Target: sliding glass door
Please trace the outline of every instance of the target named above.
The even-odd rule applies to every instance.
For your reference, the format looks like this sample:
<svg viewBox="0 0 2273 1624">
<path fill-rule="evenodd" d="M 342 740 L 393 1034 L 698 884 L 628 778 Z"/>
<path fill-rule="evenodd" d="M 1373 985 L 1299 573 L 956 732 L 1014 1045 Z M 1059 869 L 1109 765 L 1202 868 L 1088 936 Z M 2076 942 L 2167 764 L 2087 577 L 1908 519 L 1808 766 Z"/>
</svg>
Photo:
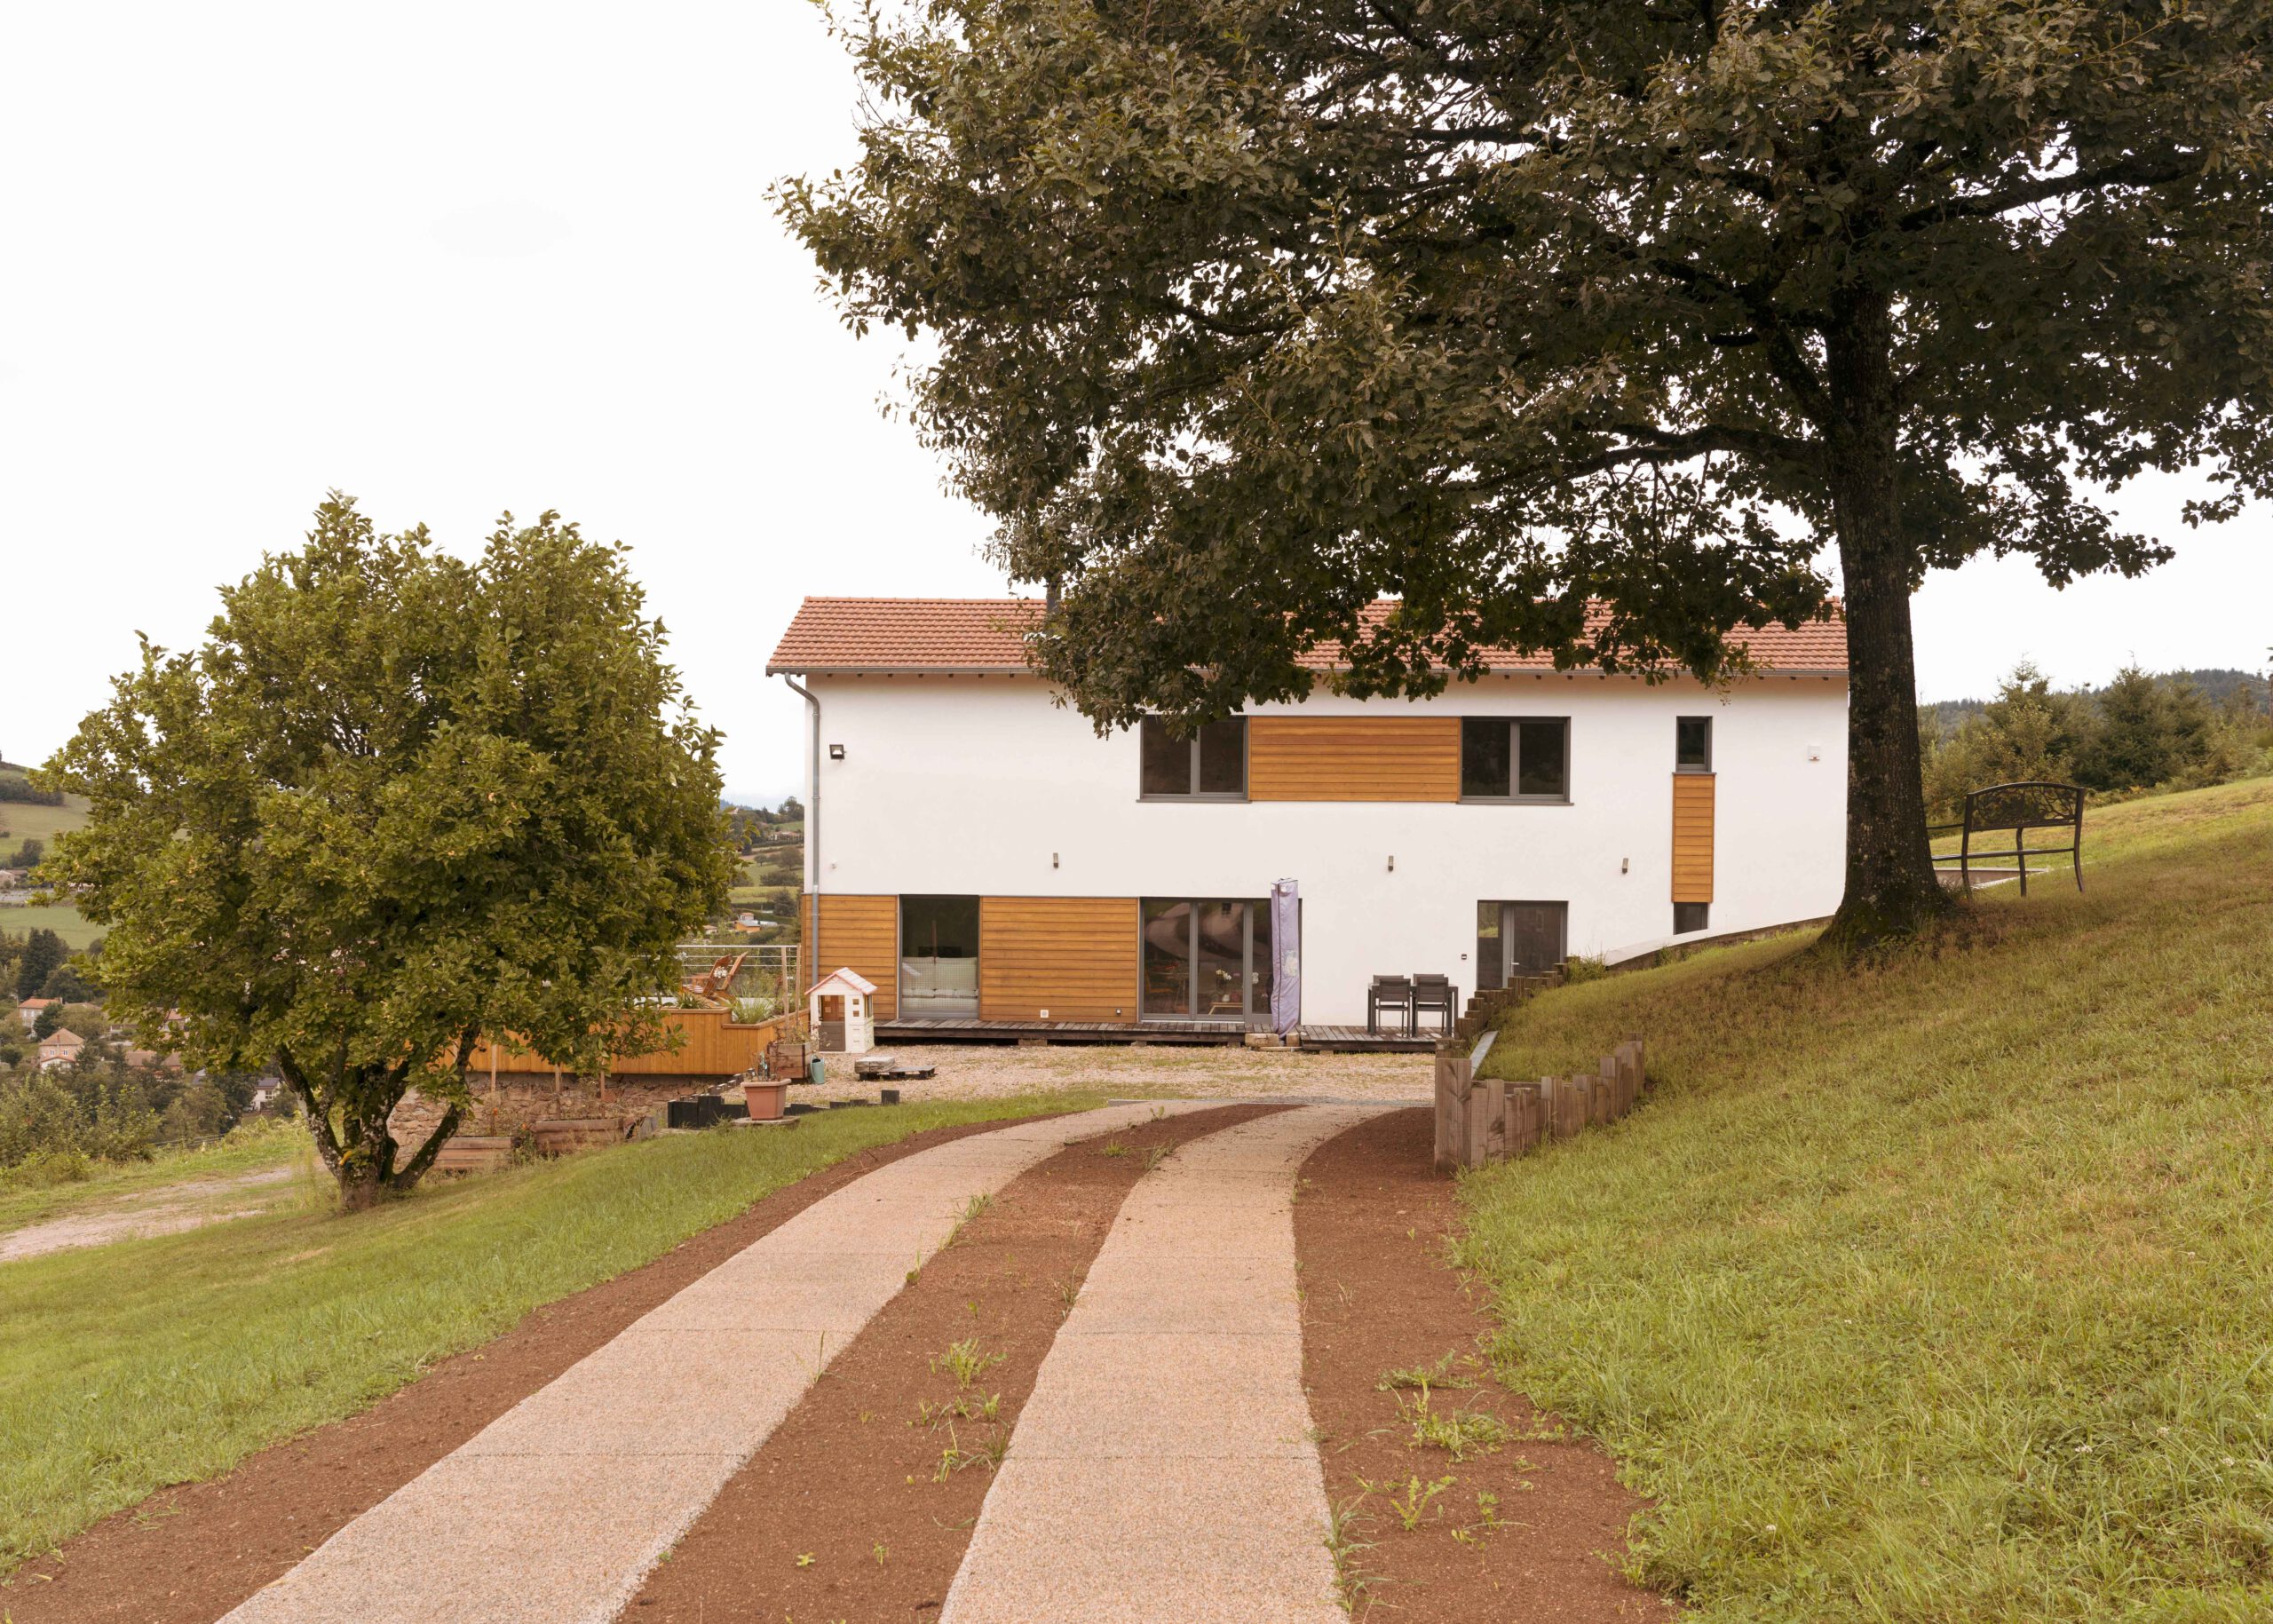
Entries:
<svg viewBox="0 0 2273 1624">
<path fill-rule="evenodd" d="M 1269 904 L 1262 899 L 1147 899 L 1142 903 L 1143 1015 L 1157 1018 L 1217 1019 L 1240 1022 L 1269 1012 L 1272 968 Z"/>
</svg>

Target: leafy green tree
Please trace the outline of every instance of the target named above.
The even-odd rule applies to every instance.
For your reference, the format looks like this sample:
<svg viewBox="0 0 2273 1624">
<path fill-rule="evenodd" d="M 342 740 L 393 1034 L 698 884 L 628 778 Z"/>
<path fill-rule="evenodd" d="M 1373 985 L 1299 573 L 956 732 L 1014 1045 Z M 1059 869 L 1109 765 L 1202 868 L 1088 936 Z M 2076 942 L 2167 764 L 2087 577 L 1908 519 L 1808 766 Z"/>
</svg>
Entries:
<svg viewBox="0 0 2273 1624">
<path fill-rule="evenodd" d="M 75 964 L 67 961 L 54 970 L 42 985 L 39 996 L 62 1000 L 67 1002 L 99 1003 L 103 996 L 101 990 L 85 978 Z"/>
<path fill-rule="evenodd" d="M 32 1030 L 33 1037 L 44 1041 L 64 1024 L 66 1006 L 59 1003 L 50 1003 L 39 1010 L 34 1020 Z"/>
<path fill-rule="evenodd" d="M 2088 705 L 2075 694 L 2052 691 L 2048 680 L 2033 664 L 2024 661 L 2000 682 L 1997 696 L 1929 751 L 1925 771 L 1926 803 L 1936 817 L 1955 820 L 1966 792 L 1992 784 L 2029 780 L 2064 781 L 2073 777 L 2078 753 L 2087 747 L 2095 723 Z"/>
<path fill-rule="evenodd" d="M 335 493 L 301 550 L 272 557 L 230 589 L 202 647 L 177 654 L 153 646 L 47 767 L 47 780 L 90 797 L 89 826 L 59 837 L 50 867 L 83 890 L 82 911 L 111 927 L 100 963 L 114 1013 L 147 1033 L 168 1029 L 190 1065 L 230 1071 L 275 1068 L 306 1107 L 315 1146 L 352 1208 L 416 1183 L 456 1127 L 466 1102 L 465 1064 L 481 1035 L 511 1034 L 563 1066 L 590 1066 L 609 1049 L 654 1043 L 660 1029 L 639 999 L 676 978 L 671 945 L 721 902 L 729 878 L 713 733 L 693 718 L 620 548 L 590 543 L 550 512 L 526 528 L 503 519 L 475 564 L 438 551 L 423 527 L 390 538 Z M 413 1086 L 446 1104 L 441 1122 L 405 1158 L 388 1128 L 389 1113 Z"/>
<path fill-rule="evenodd" d="M 19 962 L 15 984 L 19 999 L 36 997 L 50 976 L 69 958 L 69 950 L 57 932 L 47 928 L 35 928 L 28 933 Z"/>
<path fill-rule="evenodd" d="M 2272 487 L 2273 12 L 2260 0 L 936 0 L 917 8 L 862 8 L 846 31 L 865 89 L 862 159 L 845 175 L 783 183 L 777 199 L 837 289 L 848 322 L 936 337 L 911 405 L 966 494 L 1000 519 L 997 552 L 1014 577 L 1063 588 L 1034 657 L 1100 728 L 1159 709 L 1188 722 L 1310 690 L 1304 651 L 1338 640 L 1356 695 L 1434 693 L 1495 643 L 1552 651 L 1558 661 L 1726 673 L 1732 630 L 1818 609 L 1818 538 L 1836 541 L 1852 661 L 1847 891 L 1831 939 L 1854 945 L 1910 931 L 1944 907 L 1923 835 L 1909 598 L 1925 572 L 1984 551 L 2028 555 L 2052 582 L 2157 563 L 2165 545 L 2121 529 L 2079 484 L 2112 487 L 2146 469 L 2207 463 L 2214 494 L 2189 517 L 2225 516 Z M 1403 600 L 1385 624 L 1363 618 L 1377 594 Z"/>
</svg>

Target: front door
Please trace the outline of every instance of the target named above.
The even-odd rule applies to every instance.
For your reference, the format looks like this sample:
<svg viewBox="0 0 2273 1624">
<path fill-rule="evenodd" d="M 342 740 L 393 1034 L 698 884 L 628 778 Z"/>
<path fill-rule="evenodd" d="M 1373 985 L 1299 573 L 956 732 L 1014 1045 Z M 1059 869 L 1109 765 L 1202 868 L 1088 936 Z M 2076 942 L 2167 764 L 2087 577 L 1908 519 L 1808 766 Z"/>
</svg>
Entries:
<svg viewBox="0 0 2273 1624">
<path fill-rule="evenodd" d="M 1567 903 L 1485 901 L 1478 903 L 1477 972 L 1479 987 L 1499 987 L 1519 977 L 1543 973 L 1564 961 L 1566 951 Z"/>
</svg>

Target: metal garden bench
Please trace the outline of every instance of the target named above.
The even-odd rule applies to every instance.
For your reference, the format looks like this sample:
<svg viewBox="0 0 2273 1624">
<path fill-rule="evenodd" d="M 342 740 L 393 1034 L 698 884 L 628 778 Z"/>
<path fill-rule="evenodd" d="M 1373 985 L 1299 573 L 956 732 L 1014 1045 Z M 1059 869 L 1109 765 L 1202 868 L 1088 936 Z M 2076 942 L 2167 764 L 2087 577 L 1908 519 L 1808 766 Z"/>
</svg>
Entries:
<svg viewBox="0 0 2273 1624">
<path fill-rule="evenodd" d="M 2023 896 L 2027 892 L 2029 859 L 2070 856 L 2078 890 L 2081 891 L 2080 852 L 2084 790 L 2079 786 L 2045 781 L 2023 781 L 1986 787 L 1967 793 L 1961 822 L 1928 828 L 1929 836 L 1960 836 L 1959 851 L 1933 855 L 1936 867 L 1955 863 L 1966 891 L 1971 892 L 1974 867 L 1994 863 L 1999 873 L 2008 858 L 2016 870 Z M 2064 830 L 2068 844 L 2059 845 L 2029 844 L 2027 837 L 2031 830 Z M 2011 848 L 1976 846 L 1976 836 L 2008 834 L 2013 837 Z"/>
</svg>

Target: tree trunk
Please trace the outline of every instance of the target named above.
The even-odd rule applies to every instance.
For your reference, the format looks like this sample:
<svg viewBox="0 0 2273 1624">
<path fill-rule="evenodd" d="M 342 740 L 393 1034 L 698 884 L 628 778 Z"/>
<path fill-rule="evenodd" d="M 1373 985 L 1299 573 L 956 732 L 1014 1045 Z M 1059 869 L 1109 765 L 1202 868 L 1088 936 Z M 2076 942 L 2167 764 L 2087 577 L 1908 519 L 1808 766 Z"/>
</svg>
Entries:
<svg viewBox="0 0 2273 1624">
<path fill-rule="evenodd" d="M 1912 935 L 1955 907 L 1932 868 L 1923 801 L 1910 604 L 1913 558 L 1901 520 L 1891 321 L 1885 302 L 1873 298 L 1848 310 L 1827 343 L 1833 413 L 1830 478 L 1843 581 L 1850 668 L 1845 892 L 1824 941 L 1835 951 L 1851 952 Z"/>
</svg>

